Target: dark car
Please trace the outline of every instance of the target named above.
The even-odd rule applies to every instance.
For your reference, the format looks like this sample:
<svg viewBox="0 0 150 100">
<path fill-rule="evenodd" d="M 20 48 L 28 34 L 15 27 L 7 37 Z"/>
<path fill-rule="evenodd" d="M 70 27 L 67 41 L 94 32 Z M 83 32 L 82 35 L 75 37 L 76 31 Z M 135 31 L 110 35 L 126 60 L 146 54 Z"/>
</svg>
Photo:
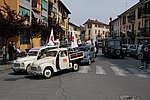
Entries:
<svg viewBox="0 0 150 100">
<path fill-rule="evenodd" d="M 88 63 L 90 65 L 92 62 L 93 61 L 95 60 L 95 47 L 86 45 L 83 45 L 78 48 L 79 51 L 83 51 L 84 53 L 84 57 L 81 62 L 82 63 Z"/>
<path fill-rule="evenodd" d="M 103 41 L 102 53 L 106 56 L 115 56 L 124 58 L 125 56 L 125 50 L 123 49 L 121 39 L 118 37 L 109 37 L 107 40 Z"/>
</svg>

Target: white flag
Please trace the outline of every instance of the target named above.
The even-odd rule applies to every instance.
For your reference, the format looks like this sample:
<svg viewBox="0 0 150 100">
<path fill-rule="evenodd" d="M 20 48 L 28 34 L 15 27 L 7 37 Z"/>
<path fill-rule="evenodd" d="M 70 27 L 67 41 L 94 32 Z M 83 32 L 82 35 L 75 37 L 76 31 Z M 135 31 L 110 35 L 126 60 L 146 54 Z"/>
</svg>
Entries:
<svg viewBox="0 0 150 100">
<path fill-rule="evenodd" d="M 53 30 L 52 28 L 51 33 L 49 39 L 48 45 L 54 45 L 54 37 Z"/>
<path fill-rule="evenodd" d="M 75 48 L 78 47 L 77 40 L 74 32 L 72 32 L 71 44 L 71 48 Z"/>
</svg>

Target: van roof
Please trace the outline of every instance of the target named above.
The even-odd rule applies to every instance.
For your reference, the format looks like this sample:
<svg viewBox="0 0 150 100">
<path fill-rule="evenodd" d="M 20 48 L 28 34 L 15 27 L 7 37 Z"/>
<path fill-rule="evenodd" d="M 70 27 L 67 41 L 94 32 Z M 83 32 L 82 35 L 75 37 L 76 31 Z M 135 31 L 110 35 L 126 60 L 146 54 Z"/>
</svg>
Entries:
<svg viewBox="0 0 150 100">
<path fill-rule="evenodd" d="M 29 49 L 33 51 L 38 51 L 38 50 L 50 47 L 50 48 L 53 47 L 58 47 L 56 46 L 38 46 L 40 47 L 36 47 Z"/>
</svg>

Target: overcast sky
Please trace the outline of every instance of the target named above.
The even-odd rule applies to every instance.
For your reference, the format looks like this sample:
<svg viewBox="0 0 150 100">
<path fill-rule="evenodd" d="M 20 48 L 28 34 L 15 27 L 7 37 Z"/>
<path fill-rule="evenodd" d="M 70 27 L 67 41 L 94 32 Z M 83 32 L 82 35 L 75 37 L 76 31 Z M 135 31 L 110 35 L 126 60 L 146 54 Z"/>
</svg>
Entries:
<svg viewBox="0 0 150 100">
<path fill-rule="evenodd" d="M 89 19 L 98 19 L 98 20 L 107 24 L 108 24 L 110 16 L 114 19 L 115 18 L 120 14 L 138 2 L 140 0 L 62 0 L 62 1 L 67 7 L 71 12 L 71 15 L 69 17 L 71 18 L 71 22 L 75 23 L 76 25 L 80 25 L 82 24 Z"/>
</svg>

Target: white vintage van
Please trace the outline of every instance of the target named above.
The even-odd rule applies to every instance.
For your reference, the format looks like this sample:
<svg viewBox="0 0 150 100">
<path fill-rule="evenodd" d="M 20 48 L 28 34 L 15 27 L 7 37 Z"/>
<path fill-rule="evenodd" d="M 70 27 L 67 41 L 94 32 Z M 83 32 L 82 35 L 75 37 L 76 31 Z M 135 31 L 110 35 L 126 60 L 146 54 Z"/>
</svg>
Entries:
<svg viewBox="0 0 150 100">
<path fill-rule="evenodd" d="M 34 60 L 37 60 L 42 50 L 47 50 L 47 51 L 51 49 L 57 48 L 57 46 L 43 46 L 39 47 L 35 47 L 30 49 L 26 57 L 20 58 L 19 58 L 13 62 L 13 64 L 12 68 L 15 73 L 22 72 L 26 72 L 30 64 L 33 63 Z"/>
<path fill-rule="evenodd" d="M 72 70 L 77 71 L 79 69 L 79 65 L 81 60 L 84 56 L 83 52 L 82 51 L 68 52 L 68 48 L 59 48 L 55 49 L 49 50 L 46 57 L 42 59 L 36 60 L 34 60 L 34 61 L 30 66 L 28 71 L 29 75 L 34 75 L 34 76 L 38 75 L 42 75 L 46 78 L 50 78 L 52 77 L 54 72 L 56 72 L 66 69 L 74 69 Z"/>
</svg>

